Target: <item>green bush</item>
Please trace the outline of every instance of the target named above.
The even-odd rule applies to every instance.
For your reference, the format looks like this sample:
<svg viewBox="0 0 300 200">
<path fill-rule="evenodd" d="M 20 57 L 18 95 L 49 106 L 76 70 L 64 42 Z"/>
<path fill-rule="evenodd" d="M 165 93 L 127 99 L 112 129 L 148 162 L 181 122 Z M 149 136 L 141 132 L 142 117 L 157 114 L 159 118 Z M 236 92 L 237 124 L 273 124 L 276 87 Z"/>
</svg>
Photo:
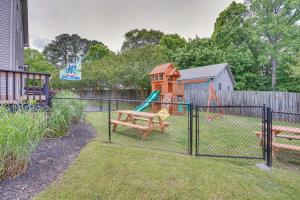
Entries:
<svg viewBox="0 0 300 200">
<path fill-rule="evenodd" d="M 64 91 L 60 92 L 53 98 L 52 103 L 50 115 L 48 122 L 49 132 L 48 130 L 47 136 L 51 137 L 55 137 L 62 136 L 66 134 L 71 123 L 74 122 L 78 122 L 83 113 L 83 111 L 86 106 L 87 105 L 85 101 L 79 99 L 78 100 L 79 96 L 72 92 L 68 91 Z"/>
<path fill-rule="evenodd" d="M 9 177 L 13 178 L 23 173 L 26 169 L 29 158 L 31 152 L 43 137 L 46 127 L 46 117 L 45 113 L 41 111 L 33 112 L 27 111 L 21 108 L 14 112 L 10 112 L 6 107 L 0 107 L 0 173 L 0 182 L 4 177 Z"/>
</svg>

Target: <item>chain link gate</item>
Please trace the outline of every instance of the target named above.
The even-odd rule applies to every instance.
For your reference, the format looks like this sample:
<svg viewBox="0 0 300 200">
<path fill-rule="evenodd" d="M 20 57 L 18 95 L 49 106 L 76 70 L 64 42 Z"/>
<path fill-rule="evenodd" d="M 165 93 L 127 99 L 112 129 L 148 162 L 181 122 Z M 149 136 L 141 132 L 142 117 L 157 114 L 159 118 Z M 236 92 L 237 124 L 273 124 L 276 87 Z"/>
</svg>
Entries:
<svg viewBox="0 0 300 200">
<path fill-rule="evenodd" d="M 195 106 L 194 121 L 195 119 L 195 155 L 198 156 L 219 157 L 230 158 L 235 158 L 256 159 L 267 160 L 267 164 L 271 167 L 271 136 L 272 138 L 271 127 L 270 109 L 265 106 Z"/>
</svg>

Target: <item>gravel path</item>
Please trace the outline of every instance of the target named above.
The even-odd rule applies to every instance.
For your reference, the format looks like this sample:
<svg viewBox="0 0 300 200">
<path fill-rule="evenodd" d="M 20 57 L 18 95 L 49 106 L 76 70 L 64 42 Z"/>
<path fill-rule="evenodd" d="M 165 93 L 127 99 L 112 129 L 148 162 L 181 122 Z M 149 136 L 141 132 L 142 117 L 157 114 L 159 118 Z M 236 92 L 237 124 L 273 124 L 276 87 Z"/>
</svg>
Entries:
<svg viewBox="0 0 300 200">
<path fill-rule="evenodd" d="M 96 136 L 95 132 L 91 126 L 83 123 L 71 125 L 70 131 L 67 136 L 60 138 L 52 139 L 48 139 L 41 142 L 31 156 L 31 162 L 25 174 L 13 180 L 5 180 L 0 183 L 0 200 L 23 200 L 30 199 L 40 192 L 60 176 L 61 176 L 66 169 L 70 166 L 82 148 Z"/>
</svg>

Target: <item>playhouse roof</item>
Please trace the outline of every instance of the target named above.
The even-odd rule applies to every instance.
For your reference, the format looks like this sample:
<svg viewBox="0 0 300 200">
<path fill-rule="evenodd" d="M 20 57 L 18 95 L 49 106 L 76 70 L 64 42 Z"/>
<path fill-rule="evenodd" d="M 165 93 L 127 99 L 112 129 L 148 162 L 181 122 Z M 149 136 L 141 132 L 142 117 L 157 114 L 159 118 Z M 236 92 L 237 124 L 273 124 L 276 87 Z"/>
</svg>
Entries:
<svg viewBox="0 0 300 200">
<path fill-rule="evenodd" d="M 173 69 L 174 67 L 175 66 L 171 63 L 166 63 L 168 64 L 164 64 L 156 66 L 150 73 L 150 75 L 162 73 L 164 73 L 168 71 L 168 69 Z"/>
<path fill-rule="evenodd" d="M 218 64 L 206 66 L 198 67 L 184 70 L 180 70 L 181 77 L 177 80 L 186 80 L 201 79 L 205 79 L 214 78 L 218 76 L 222 70 L 227 69 L 227 70 L 232 81 L 235 84 L 234 78 L 229 66 L 227 63 L 221 63 L 223 64 Z"/>
</svg>

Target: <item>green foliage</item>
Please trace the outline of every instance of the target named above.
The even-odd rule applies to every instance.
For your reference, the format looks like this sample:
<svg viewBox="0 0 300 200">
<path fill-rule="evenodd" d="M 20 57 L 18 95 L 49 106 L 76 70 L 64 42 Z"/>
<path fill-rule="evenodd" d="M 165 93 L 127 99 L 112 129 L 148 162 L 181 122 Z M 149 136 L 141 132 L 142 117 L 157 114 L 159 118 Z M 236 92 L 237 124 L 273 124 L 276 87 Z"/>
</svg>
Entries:
<svg viewBox="0 0 300 200">
<path fill-rule="evenodd" d="M 85 61 L 89 61 L 89 62 L 93 61 L 98 60 L 110 54 L 110 51 L 105 45 L 101 44 L 97 44 L 90 46 L 90 47 L 84 59 Z"/>
<path fill-rule="evenodd" d="M 299 52 L 299 48 L 295 45 L 295 41 L 299 43 L 300 32 L 300 28 L 298 24 L 300 17 L 300 4 L 299 0 L 289 0 L 269 1 L 253 0 L 249 6 L 250 10 L 248 20 L 247 22 L 251 25 L 251 29 L 253 30 L 253 37 L 252 41 L 259 41 L 262 47 L 259 51 L 259 60 L 268 60 L 268 63 L 271 69 L 272 81 L 272 89 L 275 89 L 276 84 L 280 87 L 280 83 L 277 84 L 277 75 L 279 69 L 285 66 L 285 63 L 281 63 L 286 55 L 292 54 L 295 50 Z"/>
<path fill-rule="evenodd" d="M 146 46 L 139 49 L 135 49 L 131 51 L 128 51 L 120 55 L 121 67 L 121 74 L 120 79 L 123 81 L 120 83 L 126 87 L 128 87 L 140 90 L 149 89 L 150 83 L 150 78 L 149 74 L 154 67 L 165 62 L 164 58 L 159 46 Z"/>
<path fill-rule="evenodd" d="M 234 2 L 230 4 L 230 6 L 220 13 L 220 14 L 215 23 L 213 35 L 212 33 L 212 39 L 216 44 L 219 48 L 225 49 L 230 45 L 238 45 L 244 42 L 247 36 L 244 26 L 243 27 L 244 21 L 244 17 L 247 11 L 246 6 L 242 4 Z"/>
<path fill-rule="evenodd" d="M 82 69 L 83 79 L 84 80 L 80 82 L 85 85 L 84 86 L 88 88 L 99 89 L 109 88 L 111 89 L 117 87 L 118 83 L 119 85 L 122 78 L 120 72 L 120 60 L 118 55 L 111 54 L 111 55 L 106 56 L 99 60 L 96 60 L 92 62 L 84 63 Z"/>
<path fill-rule="evenodd" d="M 42 138 L 44 134 L 46 127 L 47 123 L 45 113 L 41 111 L 34 111 L 36 112 L 27 111 L 21 108 L 13 113 L 5 108 L 0 106 L 0 127 L 1 125 L 0 134 L 0 180 L 7 177 L 14 177 L 19 175 L 25 171 L 29 159 L 30 153 L 35 147 Z"/>
<path fill-rule="evenodd" d="M 185 39 L 181 37 L 177 34 L 167 34 L 169 35 L 165 35 L 160 39 L 160 43 L 159 43 L 162 49 L 163 54 L 165 54 L 167 59 L 170 61 L 174 62 L 175 58 L 172 56 L 179 50 L 177 49 L 183 48 L 185 47 L 187 42 L 186 41 Z"/>
<path fill-rule="evenodd" d="M 188 41 L 176 34 L 164 35 L 161 31 L 142 29 L 134 29 L 125 34 L 125 40 L 123 44 L 121 53 L 114 55 L 102 44 L 91 47 L 82 68 L 83 80 L 77 82 L 59 81 L 58 74 L 53 77 L 52 86 L 56 88 L 81 89 L 85 88 L 100 89 L 106 88 L 113 89 L 127 87 L 142 90 L 150 87 L 150 82 L 148 74 L 155 65 L 167 62 L 174 62 L 179 69 L 183 69 L 219 63 L 226 63 L 230 65 L 236 81 L 236 90 L 270 90 L 274 89 L 278 90 L 300 92 L 300 87 L 297 83 L 300 77 L 299 62 L 300 27 L 299 23 L 300 17 L 300 2 L 296 0 L 285 0 L 271 1 L 251 0 L 244 4 L 234 2 L 220 14 L 215 23 L 214 31 L 211 38 L 195 38 Z M 74 50 L 68 36 L 62 35 L 56 40 L 68 44 L 62 46 L 58 52 L 67 52 L 68 57 L 75 56 L 79 52 Z M 56 55 L 54 50 L 48 56 Z M 64 58 L 65 53 L 61 53 L 59 57 Z"/>
<path fill-rule="evenodd" d="M 99 44 L 103 45 L 103 43 L 97 41 L 93 41 L 82 38 L 76 34 L 71 35 L 67 34 L 62 34 L 58 36 L 53 41 L 44 48 L 43 53 L 48 61 L 52 63 L 54 65 L 60 65 L 65 66 L 69 63 L 74 62 L 76 58 L 77 59 L 79 55 L 81 56 L 85 55 L 88 51 L 89 47 L 95 45 L 95 44 Z"/>
<path fill-rule="evenodd" d="M 145 46 L 145 47 L 129 50 L 119 54 L 115 55 L 110 55 L 103 58 L 99 60 L 93 62 L 85 63 L 82 70 L 83 78 L 85 82 L 89 88 L 98 89 L 108 88 L 113 90 L 119 88 L 130 88 L 140 90 L 148 89 L 150 85 L 150 79 L 149 74 L 152 69 L 157 65 L 165 62 L 164 57 L 159 46 Z"/>
<path fill-rule="evenodd" d="M 79 96 L 71 92 L 67 91 L 62 91 L 57 94 L 53 100 L 51 108 L 50 117 L 49 115 L 48 124 L 49 130 L 47 134 L 48 137 L 55 137 L 62 136 L 66 134 L 71 123 L 74 122 L 78 122 L 80 119 L 83 113 L 83 111 L 86 106 L 86 102 L 78 99 L 76 99 L 80 97 Z"/>
<path fill-rule="evenodd" d="M 150 29 L 152 30 L 143 29 L 139 30 L 140 29 L 135 29 L 130 31 L 125 34 L 125 41 L 123 42 L 121 50 L 123 51 L 130 50 L 135 48 L 139 48 L 143 47 L 147 45 L 155 45 L 159 44 L 161 37 L 164 35 L 163 32 L 155 30 Z"/>
<path fill-rule="evenodd" d="M 55 66 L 50 63 L 45 59 L 44 55 L 37 50 L 35 49 L 27 48 L 24 53 L 25 61 L 26 64 L 29 65 L 29 70 L 32 72 L 40 72 L 53 74 L 55 71 Z"/>
<path fill-rule="evenodd" d="M 185 47 L 178 50 L 173 57 L 174 57 L 175 63 L 180 69 L 186 69 L 188 68 L 201 66 L 219 63 L 222 63 L 224 59 L 224 52 L 216 46 L 212 44 L 210 39 L 206 38 L 201 39 L 197 38 L 196 39 L 189 41 Z"/>
</svg>

